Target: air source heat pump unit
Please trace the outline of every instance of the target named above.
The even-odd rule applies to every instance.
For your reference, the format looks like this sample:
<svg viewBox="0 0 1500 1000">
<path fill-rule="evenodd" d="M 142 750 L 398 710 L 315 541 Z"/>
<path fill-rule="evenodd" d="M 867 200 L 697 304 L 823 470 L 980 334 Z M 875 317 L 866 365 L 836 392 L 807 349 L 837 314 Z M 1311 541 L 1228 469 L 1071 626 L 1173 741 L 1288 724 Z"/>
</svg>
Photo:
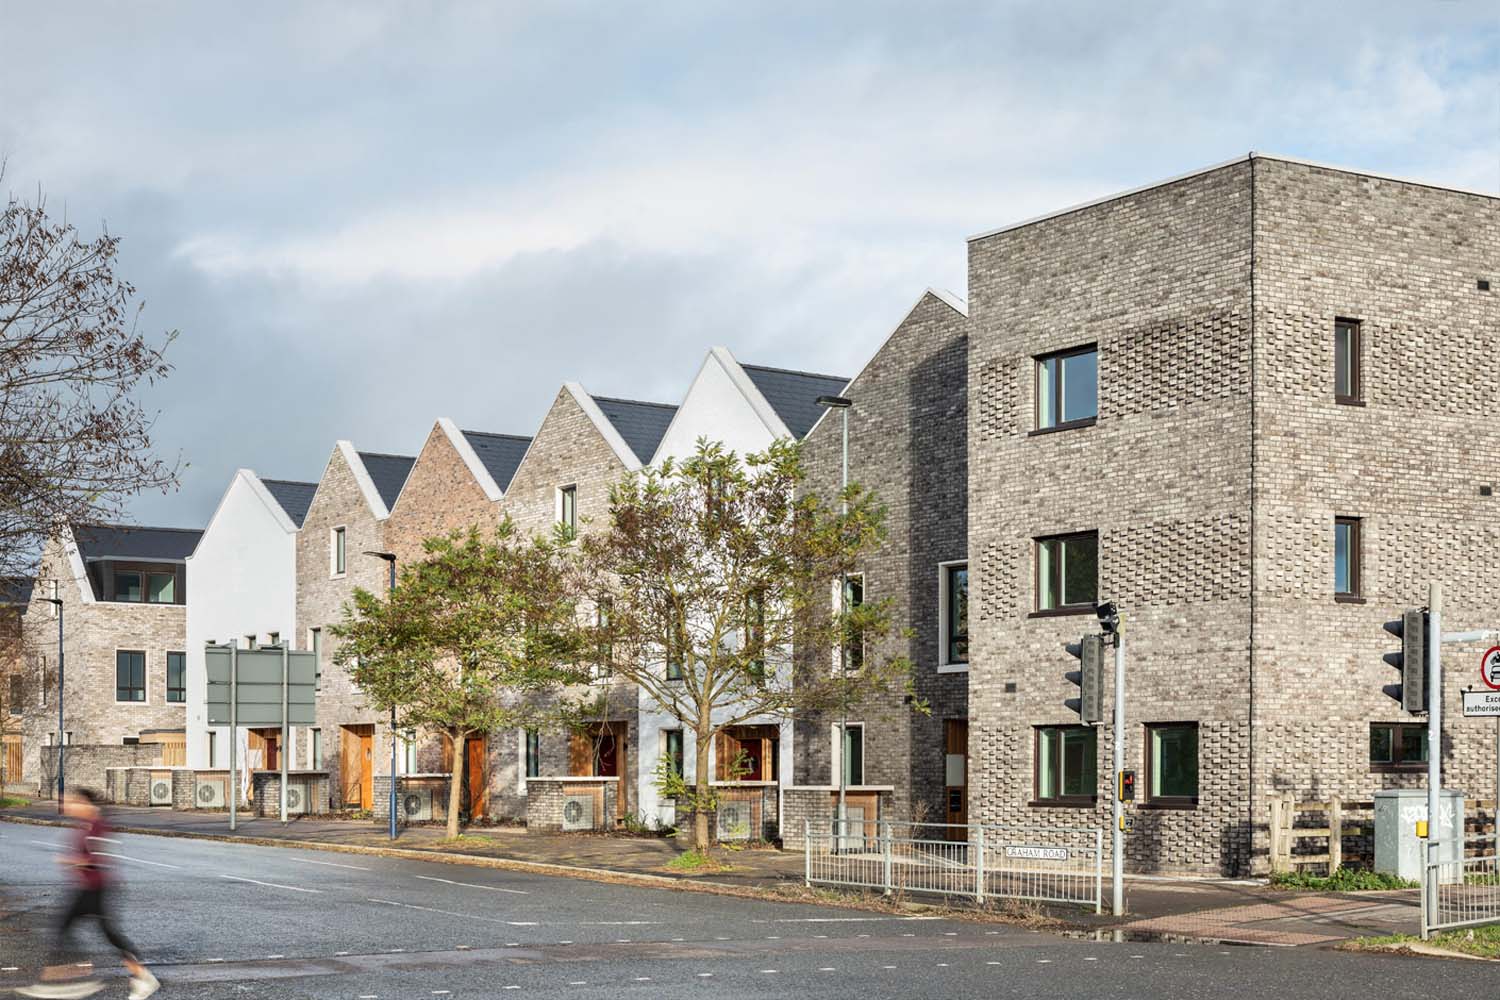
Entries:
<svg viewBox="0 0 1500 1000">
<path fill-rule="evenodd" d="M 172 777 L 171 772 L 152 772 L 150 780 L 149 797 L 149 805 L 154 806 L 170 806 L 173 800 L 172 789 Z"/>
<path fill-rule="evenodd" d="M 567 795 L 564 800 L 562 815 L 562 831 L 576 831 L 591 830 L 595 828 L 595 795 L 589 794 Z"/>
<path fill-rule="evenodd" d="M 430 822 L 432 818 L 432 789 L 428 787 L 420 787 L 404 791 L 401 797 L 403 815 L 406 822 Z"/>
<path fill-rule="evenodd" d="M 749 802 L 726 802 L 720 801 L 717 812 L 717 839 L 721 841 L 742 841 L 751 839 L 752 807 Z"/>
<path fill-rule="evenodd" d="M 307 785 L 305 781 L 289 781 L 287 787 L 287 815 L 307 813 Z"/>
<path fill-rule="evenodd" d="M 195 803 L 198 808 L 213 809 L 225 808 L 226 803 L 225 784 L 225 778 L 201 778 L 196 781 L 195 798 Z"/>
</svg>

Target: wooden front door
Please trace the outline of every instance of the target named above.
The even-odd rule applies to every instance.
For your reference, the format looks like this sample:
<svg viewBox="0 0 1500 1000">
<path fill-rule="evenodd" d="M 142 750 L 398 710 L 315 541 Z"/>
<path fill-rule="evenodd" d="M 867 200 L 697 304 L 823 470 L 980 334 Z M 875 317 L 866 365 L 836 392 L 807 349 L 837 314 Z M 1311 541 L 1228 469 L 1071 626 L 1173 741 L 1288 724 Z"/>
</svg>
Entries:
<svg viewBox="0 0 1500 1000">
<path fill-rule="evenodd" d="M 968 810 L 967 781 L 968 763 L 968 720 L 949 720 L 945 721 L 945 777 L 946 823 L 951 824 L 967 824 Z M 947 839 L 962 840 L 967 838 L 966 831 L 949 827 Z"/>
<path fill-rule="evenodd" d="M 342 797 L 344 806 L 368 810 L 373 807 L 373 754 L 374 726 L 370 724 L 342 726 L 341 771 Z"/>
<path fill-rule="evenodd" d="M 465 742 L 465 763 L 464 804 L 471 821 L 482 818 L 487 814 L 488 769 L 487 764 L 487 742 L 484 736 L 471 736 Z"/>
<path fill-rule="evenodd" d="M 278 770 L 280 766 L 280 754 L 281 732 L 279 728 L 259 728 L 247 730 L 247 748 L 252 752 L 261 751 L 261 768 L 268 770 Z M 164 755 L 163 764 L 167 763 Z"/>
<path fill-rule="evenodd" d="M 588 730 L 571 733 L 569 750 L 569 770 L 573 776 L 604 776 L 621 778 L 616 784 L 616 819 L 621 821 L 631 808 L 630 783 L 623 777 L 628 765 L 628 727 L 624 722 L 601 723 Z"/>
<path fill-rule="evenodd" d="M 0 786 L 4 783 L 18 783 L 22 781 L 23 765 L 22 737 L 18 734 L 4 736 L 4 774 Z"/>
</svg>

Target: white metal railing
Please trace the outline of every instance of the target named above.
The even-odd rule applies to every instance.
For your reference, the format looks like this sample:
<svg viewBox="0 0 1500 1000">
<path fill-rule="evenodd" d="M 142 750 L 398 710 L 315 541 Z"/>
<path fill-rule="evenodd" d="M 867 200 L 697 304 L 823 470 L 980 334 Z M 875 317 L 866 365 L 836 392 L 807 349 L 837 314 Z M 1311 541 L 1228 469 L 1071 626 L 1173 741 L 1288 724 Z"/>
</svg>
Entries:
<svg viewBox="0 0 1500 1000">
<path fill-rule="evenodd" d="M 1434 931 L 1500 922 L 1500 847 L 1493 838 L 1487 838 L 1464 841 L 1424 842 L 1421 887 L 1421 935 L 1424 940 Z"/>
<path fill-rule="evenodd" d="M 1003 898 L 1084 905 L 1101 913 L 1103 880 L 1103 830 L 1094 828 L 1012 827 L 989 825 L 916 824 L 854 819 L 814 825 L 804 820 L 805 883 L 881 890 L 886 893 L 917 892 L 964 896 L 980 901 Z"/>
</svg>

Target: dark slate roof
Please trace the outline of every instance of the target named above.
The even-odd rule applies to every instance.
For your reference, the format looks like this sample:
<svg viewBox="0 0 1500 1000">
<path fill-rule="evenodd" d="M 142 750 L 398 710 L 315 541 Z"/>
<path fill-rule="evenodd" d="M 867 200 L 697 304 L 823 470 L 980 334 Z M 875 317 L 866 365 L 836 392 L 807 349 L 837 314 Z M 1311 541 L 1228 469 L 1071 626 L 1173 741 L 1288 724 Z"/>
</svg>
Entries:
<svg viewBox="0 0 1500 1000">
<path fill-rule="evenodd" d="M 116 525 L 73 525 L 73 534 L 81 555 L 86 561 L 97 559 L 128 559 L 154 561 L 182 561 L 193 552 L 203 532 L 198 529 L 188 529 Z"/>
<path fill-rule="evenodd" d="M 824 410 L 816 401 L 821 395 L 839 395 L 849 382 L 847 377 L 823 375 L 754 365 L 742 365 L 743 370 L 796 438 L 801 439 L 809 432 Z"/>
<path fill-rule="evenodd" d="M 30 603 L 34 587 L 34 580 L 29 577 L 0 577 L 0 605 L 25 605 Z"/>
<path fill-rule="evenodd" d="M 473 431 L 461 431 L 481 462 L 502 491 L 506 490 L 532 439 L 529 437 Z"/>
<path fill-rule="evenodd" d="M 676 405 L 594 396 L 596 404 L 642 463 L 649 463 L 677 410 Z"/>
<path fill-rule="evenodd" d="M 316 492 L 317 484 L 313 483 L 270 479 L 262 479 L 261 482 L 291 520 L 300 528 Z"/>
<path fill-rule="evenodd" d="M 388 510 L 394 506 L 406 479 L 415 461 L 415 457 L 375 453 L 359 452 L 358 454 Z"/>
</svg>

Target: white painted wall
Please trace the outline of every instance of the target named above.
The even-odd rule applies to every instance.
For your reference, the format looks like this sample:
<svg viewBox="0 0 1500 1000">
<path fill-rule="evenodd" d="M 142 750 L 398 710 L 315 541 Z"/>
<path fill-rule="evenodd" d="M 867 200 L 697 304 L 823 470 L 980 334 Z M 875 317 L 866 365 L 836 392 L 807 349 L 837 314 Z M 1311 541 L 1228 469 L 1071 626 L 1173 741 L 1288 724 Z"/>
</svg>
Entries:
<svg viewBox="0 0 1500 1000">
<path fill-rule="evenodd" d="M 704 359 L 651 463 L 657 466 L 668 458 L 681 459 L 694 453 L 699 437 L 720 442 L 741 456 L 765 450 L 776 438 L 790 435 L 784 424 L 762 397 L 727 349 L 714 347 Z M 642 820 L 671 824 L 676 821 L 672 805 L 661 801 L 654 784 L 655 768 L 665 745 L 663 729 L 684 728 L 684 771 L 690 782 L 696 774 L 696 742 L 687 727 L 663 710 L 645 690 L 639 690 L 637 777 Z M 779 775 L 783 788 L 790 783 L 793 757 L 792 726 L 789 721 L 763 716 L 746 724 L 780 724 Z"/>
<path fill-rule="evenodd" d="M 187 560 L 187 761 L 189 767 L 208 767 L 206 703 L 205 641 L 226 642 L 253 633 L 263 642 L 272 631 L 295 643 L 295 527 L 251 470 L 238 469 L 195 550 Z M 228 766 L 227 727 L 215 727 L 220 767 Z M 237 755 L 243 763 L 246 737 L 242 730 Z"/>
</svg>

